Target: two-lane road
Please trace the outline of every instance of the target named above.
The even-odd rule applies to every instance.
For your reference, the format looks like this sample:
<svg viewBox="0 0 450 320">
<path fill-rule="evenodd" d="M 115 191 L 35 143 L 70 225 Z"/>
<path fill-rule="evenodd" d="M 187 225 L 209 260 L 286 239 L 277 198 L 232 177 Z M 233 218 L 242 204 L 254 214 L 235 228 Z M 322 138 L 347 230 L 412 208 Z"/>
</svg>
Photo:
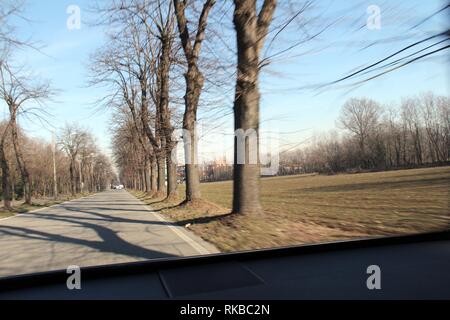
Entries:
<svg viewBox="0 0 450 320">
<path fill-rule="evenodd" d="M 0 220 L 0 277 L 35 272 L 64 269 L 70 265 L 89 266 L 181 256 L 188 256 L 218 252 L 216 248 L 183 228 L 166 222 L 160 214 L 149 210 L 144 204 L 124 190 L 111 190 L 30 213 Z"/>
</svg>

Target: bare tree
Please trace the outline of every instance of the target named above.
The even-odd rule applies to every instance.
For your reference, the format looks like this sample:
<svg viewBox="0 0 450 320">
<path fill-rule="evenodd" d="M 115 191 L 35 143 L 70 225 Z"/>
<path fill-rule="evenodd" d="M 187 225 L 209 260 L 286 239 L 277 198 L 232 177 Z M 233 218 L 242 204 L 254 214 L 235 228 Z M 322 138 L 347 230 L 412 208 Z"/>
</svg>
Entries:
<svg viewBox="0 0 450 320">
<path fill-rule="evenodd" d="M 23 7 L 24 1 L 13 1 L 5 0 L 0 3 L 0 69 L 2 69 L 8 55 L 11 47 L 24 45 L 24 43 L 13 36 L 14 27 L 11 23 L 11 18 L 19 16 Z M 8 161 L 5 154 L 5 146 L 9 129 L 9 123 L 5 128 L 5 129 L 1 137 L 0 154 L 0 160 L 2 168 L 3 200 L 4 199 L 4 207 L 9 210 L 11 209 L 11 199 L 9 169 Z"/>
<path fill-rule="evenodd" d="M 117 110 L 113 116 L 112 128 L 114 133 L 112 142 L 114 147 L 113 156 L 116 163 L 120 171 L 119 173 L 120 179 L 126 186 L 128 188 L 145 191 L 146 187 L 145 166 L 144 167 L 146 152 L 138 140 L 138 136 L 134 122 L 134 120 L 127 108 L 123 108 L 122 110 Z"/>
<path fill-rule="evenodd" d="M 8 136 L 10 132 L 10 126 L 9 122 L 3 122 L 0 127 L 1 132 L 0 149 L 0 164 L 2 172 L 2 197 L 5 210 L 12 210 L 11 202 L 12 202 L 11 186 L 10 171 L 10 166 L 7 157 L 6 152 L 7 146 Z"/>
<path fill-rule="evenodd" d="M 153 20 L 158 31 L 157 36 L 160 42 L 160 49 L 157 73 L 158 85 L 158 107 L 161 132 L 161 146 L 166 154 L 167 176 L 167 199 L 176 197 L 177 193 L 177 183 L 176 162 L 173 161 L 171 154 L 177 143 L 172 137 L 174 128 L 171 122 L 171 115 L 169 107 L 169 85 L 171 61 L 171 57 L 174 39 L 174 18 L 172 2 L 165 6 L 158 0 L 158 4 L 156 9 L 157 13 L 157 18 Z"/>
<path fill-rule="evenodd" d="M 333 173 L 337 172 L 374 170 L 378 171 L 387 169 L 408 168 L 435 165 L 448 165 L 450 159 L 448 152 L 450 145 L 449 141 L 450 111 L 450 98 L 443 96 L 437 96 L 431 93 L 427 93 L 417 97 L 409 97 L 404 99 L 398 104 L 393 104 L 385 108 L 381 106 L 375 107 L 374 112 L 369 113 L 373 121 L 363 121 L 368 113 L 361 105 L 361 99 L 356 99 L 351 103 L 347 102 L 345 107 L 359 106 L 348 110 L 343 108 L 338 125 L 352 134 L 339 137 L 338 132 L 333 132 L 328 136 L 321 135 L 316 137 L 306 146 L 282 155 L 280 174 L 288 174 L 292 166 L 300 167 L 302 172 L 310 172 Z M 361 144 L 362 140 L 365 156 L 361 159 Z M 378 105 L 373 101 L 371 105 Z"/>
<path fill-rule="evenodd" d="M 438 97 L 437 105 L 438 105 L 439 112 L 441 121 L 440 122 L 443 128 L 442 130 L 443 132 L 444 146 L 445 151 L 446 149 L 446 154 L 445 161 L 449 161 L 450 159 L 450 98 L 448 97 Z"/>
<path fill-rule="evenodd" d="M 26 0 L 2 0 L 0 3 L 0 61 L 4 59 L 4 55 L 9 51 L 11 47 L 21 47 L 28 44 L 26 42 L 15 37 L 15 28 L 11 20 L 15 18 L 19 18 L 23 19 L 21 14 Z"/>
<path fill-rule="evenodd" d="M 53 93 L 48 82 L 37 82 L 32 79 L 32 76 L 24 75 L 20 71 L 13 71 L 7 62 L 3 61 L 0 65 L 0 98 L 5 102 L 8 107 L 9 113 L 9 119 L 13 144 L 25 191 L 25 203 L 31 204 L 31 197 L 32 193 L 31 186 L 31 178 L 19 143 L 17 123 L 18 116 L 23 115 L 29 117 L 34 117 L 40 120 L 49 113 L 43 107 L 43 102 L 51 98 Z"/>
<path fill-rule="evenodd" d="M 89 141 L 89 136 L 87 132 L 81 128 L 74 124 L 67 124 L 62 130 L 58 138 L 58 144 L 65 153 L 66 153 L 70 160 L 70 167 L 69 167 L 71 186 L 71 191 L 72 195 L 76 194 L 79 189 L 80 191 L 81 182 L 80 167 L 77 168 L 77 161 L 79 161 L 78 157 L 82 150 L 88 145 Z"/>
<path fill-rule="evenodd" d="M 352 98 L 345 103 L 341 110 L 341 113 L 339 119 L 339 123 L 346 129 L 353 133 L 357 139 L 359 148 L 361 165 L 364 167 L 368 167 L 368 156 L 366 148 L 370 136 L 377 128 L 381 114 L 381 108 L 375 101 L 364 98 Z"/>
<path fill-rule="evenodd" d="M 204 78 L 199 68 L 198 63 L 202 44 L 205 34 L 209 12 L 215 3 L 215 0 L 205 0 L 196 29 L 197 30 L 193 41 L 192 41 L 185 12 L 187 5 L 187 1 L 174 0 L 174 4 L 178 25 L 179 34 L 187 64 L 187 71 L 184 76 L 186 81 L 185 106 L 183 121 L 184 134 L 191 135 L 188 137 L 183 137 L 187 143 L 185 147 L 185 155 L 186 201 L 188 203 L 201 198 L 200 185 L 197 158 L 196 160 L 197 137 L 195 125 L 197 120 L 197 112 L 200 96 L 204 83 Z"/>
<path fill-rule="evenodd" d="M 265 0 L 257 13 L 257 0 L 234 0 L 235 7 L 233 19 L 236 32 L 237 46 L 237 77 L 234 107 L 234 114 L 235 130 L 253 130 L 259 135 L 259 109 L 260 95 L 258 85 L 260 66 L 260 55 L 276 6 L 276 0 Z M 238 143 L 235 139 L 235 151 L 233 193 L 233 212 L 245 214 L 259 213 L 262 209 L 260 202 L 260 175 L 259 154 L 256 164 L 249 163 L 249 143 L 246 144 L 246 157 L 244 164 L 238 163 L 237 154 Z M 256 149 L 259 153 L 259 141 Z"/>
<path fill-rule="evenodd" d="M 420 111 L 420 103 L 419 99 L 415 98 L 409 98 L 403 100 L 401 106 L 401 111 L 402 119 L 404 123 L 407 130 L 408 134 L 412 141 L 414 159 L 412 162 L 414 163 L 423 164 L 423 144 L 422 121 Z"/>
<path fill-rule="evenodd" d="M 58 194 L 65 195 L 72 193 L 74 186 L 80 190 L 80 181 L 85 183 L 84 191 L 95 192 L 106 189 L 115 177 L 109 158 L 102 154 L 94 143 L 94 139 L 88 135 L 88 142 L 85 148 L 80 149 L 78 159 L 74 165 L 71 158 L 58 149 L 55 153 L 55 167 L 53 167 L 53 158 L 52 145 L 47 142 L 27 136 L 19 125 L 17 129 L 20 143 L 24 151 L 23 155 L 32 180 L 33 198 L 43 198 L 48 199 L 51 194 L 53 199 L 56 195 L 54 188 L 54 175 L 56 171 Z M 21 196 L 24 192 L 23 187 L 20 183 L 20 172 L 15 153 L 11 131 L 10 121 L 3 121 L 0 125 L 0 164 L 2 175 L 2 198 L 4 202 L 4 207 L 8 210 L 13 210 L 14 195 Z M 71 178 L 70 173 L 75 173 L 76 179 Z"/>
<path fill-rule="evenodd" d="M 172 121 L 172 111 L 169 105 L 170 73 L 173 61 L 175 32 L 174 28 L 175 20 L 173 5 L 172 1 L 166 1 L 156 0 L 152 1 L 134 0 L 116 2 L 115 1 L 109 6 L 97 8 L 104 16 L 104 23 L 111 25 L 118 25 L 126 37 L 117 38 L 130 45 L 132 50 L 129 54 L 131 64 L 136 72 L 132 74 L 139 89 L 139 112 L 142 128 L 150 143 L 158 166 L 158 190 L 160 196 L 166 184 L 166 167 L 167 169 L 167 198 L 177 196 L 177 180 L 176 165 L 171 156 L 177 142 L 172 136 L 174 129 Z M 154 104 L 155 110 L 153 118 L 150 112 L 150 104 Z"/>
<path fill-rule="evenodd" d="M 124 32 L 122 37 L 112 36 L 111 41 L 113 43 L 106 46 L 92 57 L 91 71 L 93 75 L 92 84 L 100 85 L 107 85 L 111 87 L 111 97 L 102 102 L 107 107 L 114 106 L 118 112 L 129 114 L 123 109 L 123 105 L 127 107 L 132 117 L 132 122 L 135 128 L 134 132 L 145 154 L 144 164 L 146 179 L 146 191 L 152 195 L 156 195 L 158 185 L 156 180 L 158 172 L 156 165 L 156 160 L 157 156 L 155 149 L 159 152 L 159 146 L 155 140 L 154 135 L 158 136 L 158 133 L 153 134 L 148 113 L 143 116 L 148 120 L 143 120 L 141 114 L 141 109 L 148 110 L 149 106 L 149 101 L 148 97 L 149 93 L 148 74 L 152 61 L 148 61 L 149 54 L 144 54 L 141 46 L 140 35 L 131 21 L 128 21 L 130 30 Z M 144 128 L 150 131 L 150 135 L 153 139 L 154 144 L 150 143 Z M 143 123 L 148 124 L 144 127 Z"/>
<path fill-rule="evenodd" d="M 448 150 L 449 146 L 448 135 L 448 129 L 450 120 L 449 115 L 449 99 L 445 97 L 435 97 L 433 94 L 429 93 L 422 97 L 421 102 L 421 108 L 423 116 L 425 129 L 428 140 L 429 148 L 428 146 L 433 161 L 442 162 L 448 160 Z"/>
</svg>

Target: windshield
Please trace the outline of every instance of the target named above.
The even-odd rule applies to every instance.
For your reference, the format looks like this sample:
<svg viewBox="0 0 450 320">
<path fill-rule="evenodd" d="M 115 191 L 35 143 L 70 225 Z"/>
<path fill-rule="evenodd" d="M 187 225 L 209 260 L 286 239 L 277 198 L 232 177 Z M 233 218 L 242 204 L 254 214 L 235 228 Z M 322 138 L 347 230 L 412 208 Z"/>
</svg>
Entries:
<svg viewBox="0 0 450 320">
<path fill-rule="evenodd" d="M 0 247 L 0 277 L 71 268 L 244 251 L 336 241 L 448 230 L 450 225 L 450 103 L 448 69 L 448 7 L 441 1 L 381 1 L 377 5 L 362 1 L 154 1 L 142 0 L 104 1 L 75 0 L 73 6 L 58 0 L 0 1 L 0 159 L 1 174 Z"/>
</svg>

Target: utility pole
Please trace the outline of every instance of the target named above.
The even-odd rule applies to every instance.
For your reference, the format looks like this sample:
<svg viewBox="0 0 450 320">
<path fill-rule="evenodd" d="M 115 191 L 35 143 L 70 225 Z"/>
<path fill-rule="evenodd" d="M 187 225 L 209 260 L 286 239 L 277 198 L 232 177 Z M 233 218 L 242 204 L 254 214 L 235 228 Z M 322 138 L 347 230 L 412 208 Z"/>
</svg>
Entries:
<svg viewBox="0 0 450 320">
<path fill-rule="evenodd" d="M 57 200 L 58 196 L 57 180 L 56 171 L 56 142 L 55 133 L 53 130 L 52 135 L 52 144 L 53 162 L 53 170 L 54 188 L 54 199 Z"/>
</svg>

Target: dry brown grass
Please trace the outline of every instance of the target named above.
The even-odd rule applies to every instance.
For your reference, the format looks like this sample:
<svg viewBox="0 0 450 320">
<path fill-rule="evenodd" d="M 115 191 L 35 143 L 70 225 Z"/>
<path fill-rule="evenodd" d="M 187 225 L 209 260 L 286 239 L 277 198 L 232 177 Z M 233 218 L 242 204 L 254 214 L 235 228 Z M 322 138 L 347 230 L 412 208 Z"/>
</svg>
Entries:
<svg viewBox="0 0 450 320">
<path fill-rule="evenodd" d="M 306 175 L 268 178 L 262 179 L 262 201 L 264 213 L 258 216 L 229 216 L 232 198 L 232 182 L 223 182 L 202 184 L 202 195 L 206 201 L 190 207 L 178 206 L 183 200 L 167 202 L 156 199 L 145 199 L 142 194 L 136 194 L 154 208 L 181 225 L 191 224 L 189 228 L 204 239 L 213 243 L 223 251 L 232 251 L 328 241 L 361 237 L 424 232 L 449 228 L 450 224 L 450 167 L 432 168 L 356 174 L 345 174 L 332 176 Z M 180 195 L 185 190 L 181 186 Z"/>
<path fill-rule="evenodd" d="M 10 217 L 14 215 L 28 212 L 42 208 L 47 207 L 71 200 L 86 196 L 89 194 L 88 193 L 78 194 L 74 196 L 68 195 L 61 195 L 56 201 L 52 198 L 36 198 L 32 200 L 32 205 L 23 204 L 23 200 L 14 200 L 12 203 L 13 209 L 12 211 L 8 211 L 3 208 L 0 208 L 0 218 Z"/>
</svg>

